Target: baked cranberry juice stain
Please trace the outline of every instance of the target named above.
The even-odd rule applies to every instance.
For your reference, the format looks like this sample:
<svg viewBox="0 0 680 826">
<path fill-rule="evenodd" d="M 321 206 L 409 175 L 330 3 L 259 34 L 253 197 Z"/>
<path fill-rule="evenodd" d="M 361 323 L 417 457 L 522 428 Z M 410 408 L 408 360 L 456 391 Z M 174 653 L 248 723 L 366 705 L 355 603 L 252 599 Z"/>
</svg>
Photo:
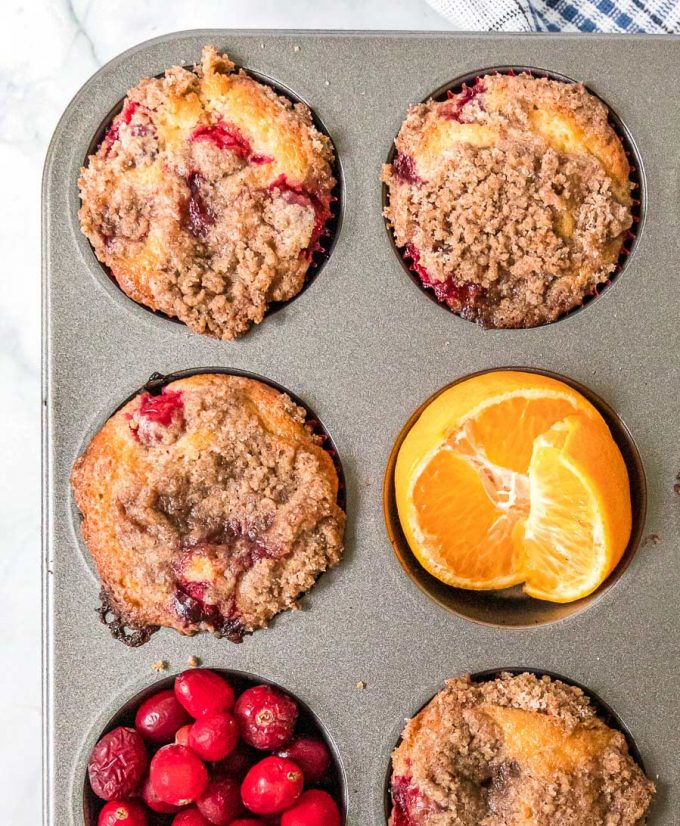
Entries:
<svg viewBox="0 0 680 826">
<path fill-rule="evenodd" d="M 288 300 L 270 302 L 266 313 L 267 317 L 290 304 L 312 285 L 332 255 L 340 231 L 344 209 L 344 177 L 339 155 L 329 132 L 312 107 L 286 86 L 259 72 L 249 69 L 245 72 L 256 81 L 271 88 L 276 94 L 289 99 L 293 105 L 304 103 L 310 110 L 314 127 L 330 141 L 333 148 L 333 161 L 332 170 L 336 183 L 330 194 L 310 191 L 281 175 L 268 186 L 269 190 L 283 192 L 288 201 L 298 197 L 297 202 L 304 206 L 310 206 L 314 212 L 313 231 L 307 248 L 301 251 L 301 257 L 309 263 L 303 286 L 297 294 Z M 231 151 L 254 166 L 266 166 L 274 161 L 270 156 L 253 152 L 249 141 L 235 125 L 222 121 L 215 124 L 197 127 L 188 140 L 195 142 L 208 142 L 226 151 Z M 189 193 L 185 207 L 185 220 L 187 229 L 199 241 L 204 240 L 215 219 L 204 190 L 205 181 L 198 170 L 190 170 L 185 177 Z M 112 145 L 118 139 L 121 125 L 129 125 L 135 113 L 148 108 L 136 101 L 124 97 L 110 112 L 102 122 L 89 145 L 83 165 L 86 166 L 89 158 L 102 145 Z M 106 283 L 115 285 L 117 293 L 124 293 L 110 268 L 94 257 L 96 265 L 106 278 Z M 183 324 L 176 318 L 138 304 L 144 310 L 151 315 L 178 324 Z M 133 126 L 134 134 L 150 134 L 154 127 L 150 124 L 143 127 Z M 114 243 L 114 236 L 105 238 L 107 248 Z M 192 64 L 183 68 L 193 70 Z"/>
<path fill-rule="evenodd" d="M 420 261 L 421 253 L 412 243 L 398 249 L 389 222 L 385 218 L 385 225 L 391 245 L 411 280 L 424 291 L 427 296 L 445 309 L 450 310 L 464 318 L 475 312 L 485 299 L 487 293 L 482 286 L 458 279 L 453 272 L 444 280 L 435 280 Z M 566 312 L 558 320 L 567 318 L 577 313 L 606 292 L 615 282 L 623 271 L 634 249 L 641 227 L 646 206 L 646 188 L 639 155 L 631 135 L 616 113 L 605 102 L 609 115 L 609 124 L 622 144 L 630 165 L 630 180 L 632 195 L 632 227 L 626 232 L 614 273 L 606 280 L 596 285 L 591 293 L 586 295 L 581 305 Z M 460 123 L 465 109 L 473 102 L 483 108 L 483 102 L 480 98 L 486 90 L 484 77 L 496 74 L 515 76 L 525 73 L 533 77 L 546 78 L 569 84 L 577 82 L 570 78 L 555 72 L 530 67 L 514 66 L 500 66 L 478 70 L 459 77 L 440 87 L 424 99 L 450 103 L 442 115 L 445 119 Z M 386 162 L 392 166 L 394 176 L 405 183 L 417 186 L 425 183 L 417 173 L 414 158 L 400 151 L 393 145 Z M 389 202 L 387 186 L 382 184 L 382 205 L 384 210 Z M 591 89 L 587 90 L 592 96 L 598 97 Z"/>
</svg>

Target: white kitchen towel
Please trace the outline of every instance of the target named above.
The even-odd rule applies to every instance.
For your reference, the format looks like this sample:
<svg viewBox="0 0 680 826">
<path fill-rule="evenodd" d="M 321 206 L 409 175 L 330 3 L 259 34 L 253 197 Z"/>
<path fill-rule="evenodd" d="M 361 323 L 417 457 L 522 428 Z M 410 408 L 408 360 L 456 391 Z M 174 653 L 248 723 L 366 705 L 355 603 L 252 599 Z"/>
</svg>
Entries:
<svg viewBox="0 0 680 826">
<path fill-rule="evenodd" d="M 470 30 L 517 31 L 556 31 L 656 33 L 680 33 L 680 0 L 428 0 L 429 4 L 462 29 Z"/>
</svg>

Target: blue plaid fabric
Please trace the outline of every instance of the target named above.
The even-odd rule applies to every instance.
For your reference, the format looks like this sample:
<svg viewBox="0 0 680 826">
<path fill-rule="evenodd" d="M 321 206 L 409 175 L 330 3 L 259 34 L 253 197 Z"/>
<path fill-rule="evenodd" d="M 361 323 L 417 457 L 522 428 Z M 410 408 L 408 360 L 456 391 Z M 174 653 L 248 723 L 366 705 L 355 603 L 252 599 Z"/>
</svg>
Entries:
<svg viewBox="0 0 680 826">
<path fill-rule="evenodd" d="M 680 33 L 680 0 L 428 0 L 430 4 L 460 28 L 469 30 L 574 32 Z"/>
</svg>

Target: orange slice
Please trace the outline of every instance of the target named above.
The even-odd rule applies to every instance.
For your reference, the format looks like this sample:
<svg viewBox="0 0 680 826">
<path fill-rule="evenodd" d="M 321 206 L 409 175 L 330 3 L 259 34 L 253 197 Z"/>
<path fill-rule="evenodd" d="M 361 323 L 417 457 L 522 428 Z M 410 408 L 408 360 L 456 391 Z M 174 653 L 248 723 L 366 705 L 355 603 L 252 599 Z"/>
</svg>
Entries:
<svg viewBox="0 0 680 826">
<path fill-rule="evenodd" d="M 619 561 L 629 538 L 631 526 L 629 485 L 624 461 L 601 415 L 582 395 L 561 381 L 521 371 L 501 371 L 483 374 L 457 384 L 440 394 L 423 412 L 402 443 L 395 467 L 396 502 L 402 527 L 414 554 L 424 568 L 446 584 L 476 590 L 505 588 L 522 582 L 529 595 L 552 601 L 571 601 L 592 592 Z"/>
</svg>

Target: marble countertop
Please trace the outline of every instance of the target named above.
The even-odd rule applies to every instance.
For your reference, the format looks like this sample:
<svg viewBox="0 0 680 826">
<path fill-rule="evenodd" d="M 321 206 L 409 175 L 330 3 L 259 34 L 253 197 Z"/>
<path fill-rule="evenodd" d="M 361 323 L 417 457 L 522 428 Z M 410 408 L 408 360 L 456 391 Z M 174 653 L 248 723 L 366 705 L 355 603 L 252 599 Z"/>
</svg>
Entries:
<svg viewBox="0 0 680 826">
<path fill-rule="evenodd" d="M 207 0 L 138 0 L 118 3 L 111 0 L 5 0 L 0 31 L 0 166 L 6 194 L 0 201 L 0 236 L 4 289 L 0 310 L 0 386 L 4 387 L 0 409 L 0 571 L 0 626 L 3 630 L 4 675 L 0 679 L 0 776 L 1 822 L 15 826 L 34 826 L 41 821 L 40 776 L 40 659 L 41 586 L 40 563 L 40 186 L 44 155 L 55 124 L 73 94 L 98 67 L 135 43 L 175 30 L 212 27 L 229 28 L 446 29 L 452 27 L 422 0 L 335 0 L 331 4 L 313 0 Z"/>
</svg>

